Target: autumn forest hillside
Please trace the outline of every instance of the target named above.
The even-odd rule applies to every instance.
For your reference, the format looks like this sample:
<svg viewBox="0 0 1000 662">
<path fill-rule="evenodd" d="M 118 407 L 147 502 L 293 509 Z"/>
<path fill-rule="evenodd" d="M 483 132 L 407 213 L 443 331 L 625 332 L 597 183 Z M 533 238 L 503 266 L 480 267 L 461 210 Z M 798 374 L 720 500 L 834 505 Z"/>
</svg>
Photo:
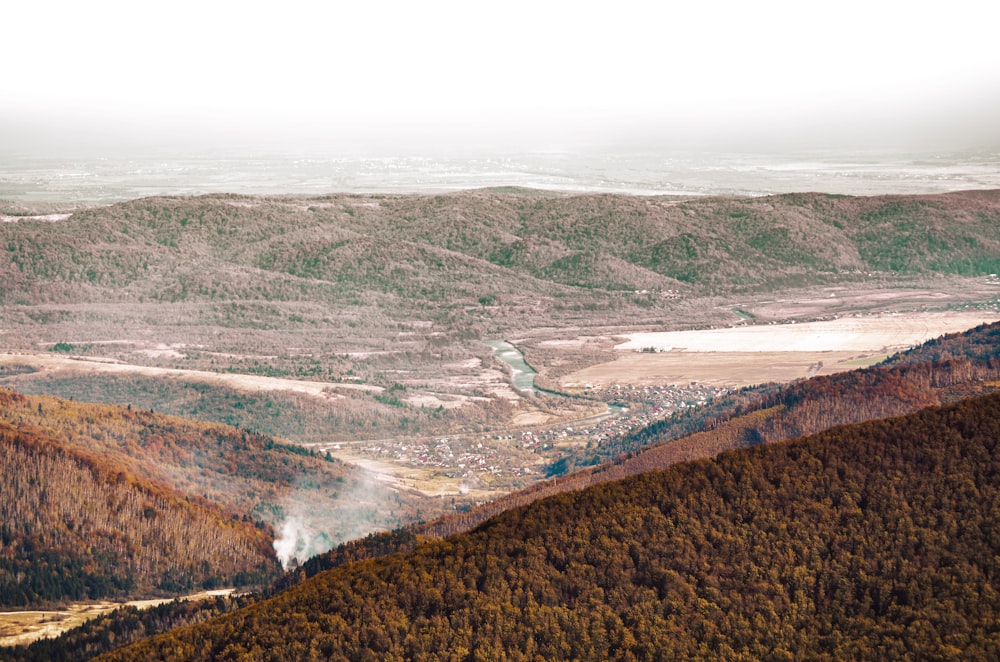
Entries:
<svg viewBox="0 0 1000 662">
<path fill-rule="evenodd" d="M 570 475 L 543 483 L 477 508 L 416 527 L 366 537 L 313 558 L 275 584 L 271 592 L 286 590 L 327 568 L 417 549 L 427 537 L 466 531 L 489 518 L 546 497 L 711 456 L 730 449 L 754 446 L 842 423 L 910 412 L 925 406 L 957 401 L 974 394 L 994 391 L 1000 383 L 1000 323 L 946 336 L 895 356 L 881 366 L 808 380 L 785 387 L 769 386 L 747 390 L 698 411 L 668 419 L 621 441 L 616 461 L 596 467 L 585 467 Z M 61 651 L 66 659 L 76 659 L 68 652 L 81 645 L 96 652 L 114 647 L 105 635 L 115 631 L 121 641 L 133 640 L 143 632 L 156 632 L 172 622 L 194 622 L 219 610 L 211 604 L 206 609 L 181 616 L 168 612 L 141 626 L 132 615 L 123 614 L 49 644 L 39 644 L 24 652 L 26 659 L 44 659 Z M 22 403 L 8 412 L 23 426 L 25 421 L 57 423 L 71 411 L 77 413 L 68 420 L 75 420 L 82 411 L 91 422 L 133 416 L 127 409 L 89 406 L 50 399 L 13 396 Z M 137 411 L 146 424 L 168 422 L 175 433 L 194 424 Z M 227 433 L 245 440 L 236 446 L 252 459 L 246 433 L 234 432 L 220 426 L 207 426 L 213 434 Z M 199 449 L 203 444 L 186 442 L 189 448 Z M 89 444 L 102 436 L 91 433 Z M 205 426 L 193 426 L 203 433 Z"/>
<path fill-rule="evenodd" d="M 123 467 L 96 454 L 63 445 L 59 432 L 20 422 L 12 424 L 8 418 L 0 424 L 0 482 L 0 605 L 21 605 L 65 599 L 78 600 L 185 590 L 236 583 L 259 583 L 274 574 L 276 564 L 263 531 L 207 502 L 191 503 L 182 492 L 126 474 Z M 5 411 L 27 404 L 22 396 L 7 392 L 0 395 Z"/>
<path fill-rule="evenodd" d="M 312 514 L 322 513 L 327 545 L 366 533 L 377 519 L 372 512 L 387 513 L 394 499 L 355 468 L 261 436 L 220 425 L 193 422 L 126 407 L 95 405 L 0 390 L 0 605 L 31 605 L 56 601 L 171 594 L 205 588 L 266 585 L 281 572 L 272 543 L 289 517 L 313 526 Z M 350 506 L 338 501 L 339 493 L 348 498 Z"/>
<path fill-rule="evenodd" d="M 424 545 L 407 554 L 347 565 L 324 573 L 275 597 L 199 626 L 179 630 L 110 655 L 108 659 L 326 658 L 331 659 L 735 659 L 995 659 L 1000 653 L 997 624 L 1000 619 L 1000 527 L 1000 395 L 988 395 L 898 418 L 837 428 L 807 438 L 744 449 L 551 498 L 505 513 L 472 532 Z"/>
</svg>

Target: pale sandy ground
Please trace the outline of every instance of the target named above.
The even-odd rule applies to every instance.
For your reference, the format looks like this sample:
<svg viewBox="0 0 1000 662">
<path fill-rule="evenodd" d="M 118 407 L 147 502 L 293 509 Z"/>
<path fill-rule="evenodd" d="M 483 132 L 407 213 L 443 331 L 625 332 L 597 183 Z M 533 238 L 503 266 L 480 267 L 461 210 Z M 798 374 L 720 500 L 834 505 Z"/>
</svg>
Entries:
<svg viewBox="0 0 1000 662">
<path fill-rule="evenodd" d="M 511 426 L 516 428 L 534 426 L 541 426 L 551 422 L 558 421 L 557 417 L 541 411 L 529 411 L 516 414 L 511 421 Z"/>
<path fill-rule="evenodd" d="M 382 387 L 354 383 L 309 381 L 240 374 L 216 373 L 207 371 L 174 369 L 134 365 L 110 360 L 83 359 L 46 354 L 26 354 L 0 353 L 0 365 L 28 365 L 45 372 L 124 374 L 129 374 L 196 382 L 226 387 L 247 392 L 283 391 L 329 399 L 342 398 L 331 389 L 349 389 L 382 392 Z"/>
<path fill-rule="evenodd" d="M 575 372 L 560 379 L 560 387 L 569 390 L 591 387 L 598 388 L 614 384 L 649 385 L 686 385 L 692 382 L 712 386 L 735 388 L 769 382 L 786 382 L 805 377 L 841 372 L 877 363 L 887 356 L 881 352 L 690 352 L 673 351 L 656 354 L 628 352 L 612 362 L 597 365 Z"/>
<path fill-rule="evenodd" d="M 394 463 L 377 460 L 346 450 L 334 450 L 338 458 L 344 461 L 360 467 L 377 480 L 402 490 L 413 490 L 425 493 L 430 481 L 430 470 L 412 467 L 405 467 Z M 459 483 L 447 484 L 441 481 L 433 481 L 432 488 L 451 494 L 459 494 Z"/>
<path fill-rule="evenodd" d="M 606 386 L 612 384 L 685 384 L 693 381 L 714 386 L 740 387 L 771 381 L 788 381 L 799 378 L 848 370 L 876 362 L 893 352 L 910 347 L 947 333 L 967 330 L 981 323 L 997 321 L 1000 317 L 997 313 L 981 312 L 915 313 L 839 319 L 829 321 L 676 332 L 622 334 L 629 340 L 616 346 L 620 356 L 613 361 L 589 367 L 561 378 L 560 385 L 567 389 Z M 649 347 L 658 348 L 658 352 L 638 351 Z"/>
<path fill-rule="evenodd" d="M 424 393 L 418 393 L 407 397 L 402 401 L 411 406 L 417 408 L 423 407 L 432 408 L 441 407 L 445 409 L 457 409 L 462 407 L 470 401 L 475 399 L 482 400 L 487 400 L 484 398 L 472 398 L 468 396 L 458 395 L 454 395 L 442 396 L 438 394 Z"/>
<path fill-rule="evenodd" d="M 0 214 L 0 222 L 15 222 L 23 220 L 30 220 L 56 222 L 66 220 L 73 214 L 70 213 L 55 213 L 51 214 L 26 216 L 13 216 Z"/>
<path fill-rule="evenodd" d="M 139 600 L 126 602 L 113 602 L 107 601 L 70 604 L 65 610 L 53 611 L 22 611 L 0 612 L 0 647 L 27 644 L 43 638 L 51 638 L 78 626 L 87 621 L 125 606 L 134 606 L 140 609 L 146 609 L 174 600 L 170 599 Z M 212 597 L 232 594 L 234 589 L 225 589 L 206 591 L 181 597 L 180 600 L 197 600 Z"/>
</svg>

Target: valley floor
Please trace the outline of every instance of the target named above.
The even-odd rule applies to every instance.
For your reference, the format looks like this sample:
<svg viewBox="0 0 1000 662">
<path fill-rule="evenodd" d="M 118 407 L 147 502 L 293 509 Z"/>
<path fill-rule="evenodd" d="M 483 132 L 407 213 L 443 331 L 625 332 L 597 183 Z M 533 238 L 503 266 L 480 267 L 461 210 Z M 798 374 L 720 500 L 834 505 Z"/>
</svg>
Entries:
<svg viewBox="0 0 1000 662">
<path fill-rule="evenodd" d="M 395 434 L 339 440 L 335 437 L 303 439 L 289 435 L 291 440 L 360 466 L 397 491 L 449 499 L 443 510 L 461 502 L 481 502 L 534 482 L 567 450 L 584 448 L 662 418 L 679 409 L 700 404 L 725 391 L 765 382 L 781 382 L 844 371 L 876 363 L 890 354 L 938 336 L 1000 319 L 1000 312 L 986 308 L 943 312 L 858 310 L 860 298 L 844 304 L 857 312 L 828 320 L 772 319 L 797 308 L 791 301 L 747 304 L 737 310 L 754 318 L 723 328 L 682 331 L 651 331 L 650 327 L 601 329 L 542 330 L 513 339 L 540 374 L 540 383 L 581 397 L 575 399 L 548 395 L 523 396 L 506 381 L 503 364 L 491 365 L 483 357 L 452 361 L 422 377 L 398 378 L 407 388 L 399 404 L 416 409 L 442 406 L 460 417 L 465 404 L 499 399 L 510 404 L 508 418 L 490 421 L 488 429 Z M 354 382 L 335 382 L 143 365 L 112 357 L 62 355 L 51 352 L 9 352 L 0 354 L 0 369 L 15 377 L 13 387 L 44 390 L 50 380 L 97 379 L 137 376 L 253 394 L 274 394 L 308 400 L 333 411 L 358 397 L 385 396 L 386 387 Z M 643 402 L 608 418 L 607 402 L 615 402 L 622 390 L 655 389 Z M 864 302 L 900 305 L 900 292 L 865 293 Z M 814 311 L 821 299 L 810 305 L 808 298 L 800 300 L 805 308 Z"/>
</svg>

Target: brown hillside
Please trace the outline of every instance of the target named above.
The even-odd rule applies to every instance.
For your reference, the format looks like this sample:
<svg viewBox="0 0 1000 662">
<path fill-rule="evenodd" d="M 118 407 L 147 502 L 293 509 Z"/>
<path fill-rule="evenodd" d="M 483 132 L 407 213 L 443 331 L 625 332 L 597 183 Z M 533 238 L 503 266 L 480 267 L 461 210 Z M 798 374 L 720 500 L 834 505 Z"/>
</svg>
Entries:
<svg viewBox="0 0 1000 662">
<path fill-rule="evenodd" d="M 304 199 L 219 196 L 144 199 L 78 212 L 64 223 L 18 222 L 1 227 L 0 273 L 7 284 L 3 302 L 162 300 L 198 301 L 246 299 L 340 301 L 369 290 L 410 311 L 406 299 L 417 294 L 446 306 L 474 304 L 478 296 L 501 293 L 514 297 L 527 294 L 588 299 L 601 291 L 688 288 L 717 293 L 781 288 L 854 279 L 865 272 L 974 275 L 1000 272 L 1000 242 L 994 232 L 1000 213 L 998 191 L 863 198 L 801 193 L 750 199 L 713 198 L 687 201 L 608 195 L 539 196 L 479 190 L 443 196 L 338 195 Z M 596 290 L 588 295 L 565 286 Z"/>
<path fill-rule="evenodd" d="M 200 625 L 171 632 L 101 658 L 106 659 L 383 659 L 597 660 L 616 659 L 995 659 L 1000 653 L 996 637 L 1000 545 L 994 513 L 1000 506 L 1000 395 L 991 395 L 894 419 L 838 428 L 809 438 L 729 452 L 721 456 L 557 496 L 506 513 L 472 532 L 421 546 L 410 553 L 346 565 L 317 576 L 273 598 Z"/>
<path fill-rule="evenodd" d="M 200 499 L 191 502 L 184 493 L 135 475 L 100 452 L 84 452 L 64 443 L 58 432 L 23 422 L 11 423 L 8 418 L 0 423 L 0 605 L 20 605 L 57 600 L 79 600 L 184 591 L 199 587 L 266 582 L 278 570 L 268 534 L 258 527 Z M 28 404 L 23 397 L 6 391 L 0 395 L 0 406 L 8 413 Z"/>
<path fill-rule="evenodd" d="M 13 604 L 70 598 L 173 592 L 226 583 L 267 583 L 278 571 L 272 546 L 274 536 L 300 533 L 300 558 L 379 528 L 399 524 L 378 519 L 390 515 L 394 495 L 347 464 L 314 456 L 300 448 L 278 444 L 273 439 L 220 425 L 195 422 L 119 406 L 94 405 L 0 390 L 0 430 L 4 442 L 3 488 L 0 492 L 5 570 L 2 601 Z M 291 521 L 299 531 L 283 531 Z"/>
</svg>

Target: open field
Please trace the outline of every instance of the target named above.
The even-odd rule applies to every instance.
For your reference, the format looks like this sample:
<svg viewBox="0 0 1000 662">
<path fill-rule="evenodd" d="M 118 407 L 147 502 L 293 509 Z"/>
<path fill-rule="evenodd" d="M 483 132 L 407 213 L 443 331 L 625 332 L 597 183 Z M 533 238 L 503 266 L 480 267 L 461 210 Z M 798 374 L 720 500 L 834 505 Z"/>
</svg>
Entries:
<svg viewBox="0 0 1000 662">
<path fill-rule="evenodd" d="M 507 490 L 487 489 L 463 479 L 443 476 L 437 471 L 427 468 L 419 468 L 400 462 L 374 460 L 361 454 L 357 454 L 347 451 L 338 453 L 339 458 L 360 467 L 380 481 L 390 485 L 399 492 L 416 491 L 426 496 L 449 497 L 463 496 L 483 501 L 502 496 Z"/>
<path fill-rule="evenodd" d="M 763 296 L 747 299 L 736 304 L 733 308 L 746 311 L 758 323 L 779 322 L 791 319 L 818 320 L 862 314 L 877 315 L 905 312 L 939 311 L 947 308 L 959 309 L 975 302 L 989 301 L 1000 295 L 1000 279 L 992 275 L 978 278 L 967 278 L 949 282 L 943 279 L 901 287 L 835 286 L 818 289 L 783 293 L 775 297 Z"/>
<path fill-rule="evenodd" d="M 734 388 L 768 382 L 786 382 L 800 378 L 843 371 L 877 363 L 887 355 L 880 352 L 706 352 L 691 352 L 674 351 L 654 354 L 629 352 L 612 362 L 598 365 L 568 375 L 560 380 L 561 387 L 567 390 L 608 387 L 617 384 L 646 385 L 696 383 Z"/>
<path fill-rule="evenodd" d="M 560 378 L 559 384 L 564 389 L 597 388 L 617 384 L 652 384 L 697 382 L 715 386 L 740 387 L 771 381 L 782 382 L 805 377 L 844 371 L 878 362 L 889 354 L 947 333 L 962 331 L 982 323 L 1000 319 L 995 312 L 956 312 L 952 313 L 913 313 L 850 318 L 824 321 L 704 330 L 623 334 L 625 341 L 615 345 L 616 359 L 581 369 Z"/>
<path fill-rule="evenodd" d="M 879 349 L 886 351 L 909 347 L 946 333 L 962 331 L 983 323 L 995 321 L 1000 315 L 993 313 L 967 312 L 948 313 L 919 313 L 859 317 L 802 323 L 791 322 L 787 324 L 690 331 L 648 332 L 629 334 L 627 341 L 616 346 L 615 350 L 710 352 L 847 352 L 854 351 L 865 352 Z"/>
<path fill-rule="evenodd" d="M 131 606 L 140 609 L 148 609 L 171 601 L 175 598 L 151 599 L 120 602 L 105 601 L 69 604 L 64 609 L 41 611 L 18 611 L 0 612 L 0 647 L 30 644 L 36 640 L 55 637 L 62 633 L 79 626 L 87 621 L 122 607 Z M 233 594 L 233 589 L 219 589 L 200 592 L 178 598 L 182 600 L 199 600 L 213 597 Z"/>
</svg>

